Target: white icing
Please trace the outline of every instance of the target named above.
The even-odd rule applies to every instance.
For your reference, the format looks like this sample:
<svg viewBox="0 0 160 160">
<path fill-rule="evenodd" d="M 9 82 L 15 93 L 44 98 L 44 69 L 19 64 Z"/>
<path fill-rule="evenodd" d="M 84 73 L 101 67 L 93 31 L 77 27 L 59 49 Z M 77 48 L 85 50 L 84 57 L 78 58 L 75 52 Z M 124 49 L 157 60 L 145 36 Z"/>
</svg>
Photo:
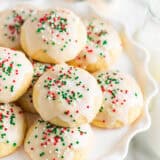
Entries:
<svg viewBox="0 0 160 160">
<path fill-rule="evenodd" d="M 113 56 L 111 52 L 116 52 L 113 54 L 117 54 L 118 55 L 122 48 L 120 39 L 117 33 L 113 27 L 112 26 L 101 19 L 97 18 L 93 18 L 85 22 L 87 28 L 87 32 L 88 38 L 87 43 L 85 47 L 77 57 L 75 60 L 77 64 L 81 64 L 82 66 L 82 67 L 89 64 L 96 63 L 98 60 L 98 58 L 104 58 L 106 62 L 106 64 L 110 65 L 112 62 L 112 56 Z M 84 57 L 85 55 L 85 59 Z"/>
<path fill-rule="evenodd" d="M 24 32 L 25 38 L 24 42 L 27 48 L 27 52 L 30 56 L 34 58 L 33 54 L 38 51 L 41 50 L 47 54 L 52 58 L 58 62 L 64 62 L 69 60 L 75 58 L 80 51 L 84 46 L 86 41 L 86 31 L 84 26 L 79 18 L 72 12 L 68 10 L 64 9 L 54 9 L 52 10 L 42 11 L 37 14 L 35 18 L 31 18 L 26 21 L 22 28 L 22 32 Z M 64 27 L 61 27 L 58 17 L 63 19 L 67 21 L 66 22 L 62 20 Z M 66 28 L 64 29 L 60 30 L 56 28 L 62 28 Z M 52 23 L 52 25 L 49 24 Z M 54 43 L 54 45 L 51 44 Z"/>
<path fill-rule="evenodd" d="M 6 10 L 1 13 L 0 24 L 0 45 L 4 47 L 15 48 L 19 48 L 20 46 L 20 33 L 21 27 L 25 20 L 27 19 L 34 14 L 35 14 L 36 11 L 34 11 L 32 6 L 22 6 L 22 5 L 13 9 L 7 10 Z"/>
<path fill-rule="evenodd" d="M 22 52 L 16 51 L 6 48 L 4 48 L 0 47 L 0 102 L 6 103 L 12 101 L 13 99 L 19 91 L 20 91 L 24 84 L 26 85 L 28 80 L 29 81 L 31 81 L 33 72 L 33 68 L 31 63 L 30 62 L 25 56 Z M 28 83 L 29 86 L 29 82 Z"/>
<path fill-rule="evenodd" d="M 102 105 L 103 109 L 97 115 L 95 119 L 96 120 L 106 123 L 107 125 L 111 125 L 118 121 L 123 122 L 126 126 L 128 123 L 129 117 L 129 112 L 131 108 L 135 109 L 139 108 L 140 109 L 140 111 L 143 106 L 143 96 L 140 88 L 137 83 L 130 75 L 116 71 L 111 71 L 105 72 L 107 71 L 96 72 L 95 76 L 101 87 L 103 92 L 103 103 Z"/>
<path fill-rule="evenodd" d="M 48 121 L 56 117 L 57 117 L 70 124 L 76 124 L 76 121 L 73 120 L 77 120 L 80 116 L 84 116 L 87 120 L 90 123 L 95 116 L 101 104 L 102 100 L 102 94 L 100 89 L 94 77 L 84 70 L 79 68 L 75 68 L 67 65 L 61 64 L 63 65 L 55 65 L 53 69 L 55 71 L 48 71 L 41 76 L 37 82 L 34 88 L 33 95 L 33 101 L 37 111 L 39 112 L 43 119 Z M 49 89 L 43 86 L 50 82 L 47 79 L 49 77 L 53 81 L 58 79 L 60 75 L 63 75 L 65 74 L 71 77 L 72 78 L 67 78 L 64 76 L 63 77 L 60 81 L 60 83 L 57 84 L 52 83 L 52 85 L 54 84 L 54 86 Z M 47 99 L 47 93 L 52 91 L 55 95 L 55 99 L 53 101 L 51 96 L 50 95 Z M 79 98 L 74 99 L 76 100 L 70 101 L 71 100 L 69 96 L 73 97 L 72 93 L 74 92 L 75 94 L 75 98 L 79 96 L 76 94 L 83 95 Z M 62 92 L 66 93 L 67 98 L 71 103 L 69 104 L 67 100 L 62 96 Z M 63 80 L 67 84 L 62 86 L 63 87 L 58 87 L 61 82 L 62 84 Z M 68 114 L 64 114 L 65 111 L 69 111 L 69 113 Z M 80 81 L 81 85 L 77 85 Z M 38 91 L 38 95 L 34 94 Z M 68 72 L 72 72 L 69 75 Z M 46 79 L 48 83 L 45 83 Z M 59 91 L 60 95 L 57 95 Z M 86 88 L 83 88 L 83 84 L 84 86 Z M 70 117 L 72 114 L 72 118 Z M 75 78 L 78 77 L 77 79 Z M 68 89 L 68 94 L 67 92 Z"/>
<path fill-rule="evenodd" d="M 75 128 L 69 128 L 57 127 L 41 120 L 39 122 L 37 121 L 33 126 L 28 133 L 28 135 L 25 141 L 25 150 L 29 155 L 32 159 L 41 160 L 47 160 L 45 159 L 52 160 L 62 160 L 60 159 L 69 160 L 74 160 L 74 158 L 78 153 L 83 154 L 88 148 L 93 135 L 92 131 L 89 125 L 88 124 L 80 126 L 81 127 Z M 55 137 L 59 138 L 60 139 L 56 141 Z M 48 132 L 49 129 L 52 132 Z M 41 157 L 40 154 L 44 154 Z M 37 136 L 37 138 L 34 137 Z"/>
<path fill-rule="evenodd" d="M 25 124 L 24 120 L 24 116 L 21 109 L 13 104 L 0 104 L 0 143 L 4 143 L 12 145 L 14 147 L 15 147 L 19 146 L 22 142 L 24 136 Z"/>
</svg>

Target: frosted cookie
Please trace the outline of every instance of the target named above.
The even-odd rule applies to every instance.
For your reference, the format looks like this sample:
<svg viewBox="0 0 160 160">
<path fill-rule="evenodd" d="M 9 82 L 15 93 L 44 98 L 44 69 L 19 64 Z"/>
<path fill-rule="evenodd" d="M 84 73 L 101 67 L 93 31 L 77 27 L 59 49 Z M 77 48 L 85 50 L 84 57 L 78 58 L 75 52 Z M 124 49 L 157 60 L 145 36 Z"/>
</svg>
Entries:
<svg viewBox="0 0 160 160">
<path fill-rule="evenodd" d="M 135 121 L 140 115 L 142 113 L 143 103 L 143 96 L 140 88 L 137 83 L 130 75 L 116 71 L 111 71 L 107 72 L 105 71 L 101 71 L 103 72 L 99 72 L 95 73 L 95 76 L 100 86 L 103 93 L 103 102 L 98 114 L 97 115 L 93 122 L 93 125 L 104 128 L 117 128 L 129 125 Z"/>
<path fill-rule="evenodd" d="M 38 80 L 35 85 L 33 91 L 33 100 L 34 106 L 43 119 L 57 125 L 62 126 L 68 126 L 72 127 L 74 126 L 78 126 L 82 124 L 91 122 L 97 113 L 101 105 L 102 99 L 102 93 L 97 83 L 95 78 L 86 71 L 82 69 L 73 67 L 74 66 L 69 66 L 65 64 L 55 65 L 52 71 L 48 71 L 43 74 Z"/>
<path fill-rule="evenodd" d="M 33 89 L 33 87 L 36 82 L 41 75 L 47 70 L 52 68 L 53 66 L 53 65 L 41 63 L 34 61 L 32 62 L 34 71 L 33 76 L 33 78 L 30 86 L 26 93 L 21 97 L 20 96 L 20 100 L 19 98 L 17 102 L 18 102 L 18 103 L 25 111 L 33 113 L 36 113 L 35 109 L 33 105 L 32 95 Z"/>
<path fill-rule="evenodd" d="M 83 160 L 86 158 L 86 154 L 88 153 L 93 135 L 92 131 L 89 125 L 88 124 L 80 126 L 81 127 L 75 128 L 71 128 L 59 127 L 51 124 L 42 120 L 38 120 L 30 129 L 25 140 L 24 148 L 32 160 L 79 160 Z"/>
<path fill-rule="evenodd" d="M 54 10 L 50 10 L 38 12 L 38 14 L 33 18 L 28 19 L 24 24 L 21 31 L 21 43 L 23 48 L 26 52 L 31 58 L 42 62 L 49 63 L 60 63 L 68 61 L 75 58 L 81 50 L 85 45 L 86 41 L 86 30 L 84 26 L 79 17 L 78 17 L 72 12 L 68 10 L 64 9 L 52 9 Z"/>
<path fill-rule="evenodd" d="M 0 46 L 17 49 L 20 49 L 20 35 L 21 27 L 26 20 L 27 18 L 31 17 L 35 13 L 34 9 L 30 6 L 22 6 L 22 5 L 13 9 L 6 10 L 2 12 L 1 11 L 0 26 Z"/>
<path fill-rule="evenodd" d="M 22 52 L 16 51 L 6 48 L 1 48 L 0 46 L 0 103 L 6 103 L 11 102 L 16 100 L 25 93 L 25 92 L 29 86 L 32 79 L 33 72 L 33 68 L 31 63 L 25 56 Z"/>
<path fill-rule="evenodd" d="M 22 143 L 24 138 L 25 132 L 25 121 L 23 113 L 21 109 L 13 104 L 0 104 L 0 157 L 3 157 L 8 155 L 14 152 Z"/>
<path fill-rule="evenodd" d="M 108 68 L 116 61 L 117 57 L 119 57 L 120 54 L 122 49 L 121 45 L 121 41 L 118 34 L 114 28 L 109 24 L 101 19 L 96 18 L 92 18 L 92 19 L 86 22 L 87 32 L 87 42 L 85 47 L 75 59 L 69 62 L 69 64 L 83 68 L 91 72 L 93 72 L 107 68 Z"/>
</svg>

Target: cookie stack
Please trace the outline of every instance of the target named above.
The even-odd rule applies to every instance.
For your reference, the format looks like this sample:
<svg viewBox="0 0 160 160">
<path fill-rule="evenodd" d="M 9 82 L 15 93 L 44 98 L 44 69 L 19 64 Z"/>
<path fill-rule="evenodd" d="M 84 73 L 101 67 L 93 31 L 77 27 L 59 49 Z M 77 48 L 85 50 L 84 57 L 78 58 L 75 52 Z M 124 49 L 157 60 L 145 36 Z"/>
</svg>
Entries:
<svg viewBox="0 0 160 160">
<path fill-rule="evenodd" d="M 29 6 L 21 7 L 23 6 L 1 13 L 0 42 L 0 117 L 0 158 L 13 152 L 22 144 L 25 136 L 24 148 L 32 160 L 84 160 L 91 147 L 91 143 L 94 139 L 93 132 L 89 124 L 106 129 L 118 128 L 132 124 L 141 115 L 143 108 L 143 96 L 140 88 L 135 80 L 129 75 L 116 70 L 111 69 L 112 65 L 116 63 L 121 53 L 122 49 L 121 41 L 118 34 L 112 26 L 107 22 L 97 17 L 93 17 L 83 21 L 70 10 L 60 8 L 44 10 L 39 10 Z M 25 137 L 26 123 L 22 109 L 26 112 L 39 115 L 39 117 L 28 130 Z M 20 105 L 21 109 L 15 105 Z"/>
</svg>

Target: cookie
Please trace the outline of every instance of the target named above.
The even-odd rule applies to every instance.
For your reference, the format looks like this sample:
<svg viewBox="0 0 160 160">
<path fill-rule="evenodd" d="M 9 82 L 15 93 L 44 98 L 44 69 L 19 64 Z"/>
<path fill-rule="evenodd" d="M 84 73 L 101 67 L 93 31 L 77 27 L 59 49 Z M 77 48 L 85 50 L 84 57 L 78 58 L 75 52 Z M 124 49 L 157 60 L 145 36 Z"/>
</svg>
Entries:
<svg viewBox="0 0 160 160">
<path fill-rule="evenodd" d="M 143 96 L 140 88 L 137 83 L 132 76 L 128 75 L 128 74 L 117 71 L 101 71 L 94 74 L 101 89 L 103 93 L 103 102 L 98 114 L 92 123 L 96 126 L 104 128 L 117 128 L 129 125 L 133 123 L 141 114 L 143 110 Z"/>
<path fill-rule="evenodd" d="M 31 63 L 25 56 L 22 52 L 0 47 L 0 103 L 8 103 L 16 100 L 25 93 L 29 86 L 31 82 L 33 73 L 33 68 Z"/>
<path fill-rule="evenodd" d="M 99 87 L 95 78 L 85 70 L 64 64 L 59 64 L 54 66 L 52 70 L 46 72 L 39 78 L 34 87 L 33 92 L 33 100 L 34 106 L 43 119 L 57 125 L 68 127 L 78 126 L 82 124 L 91 122 L 97 113 L 101 105 L 102 99 L 102 93 Z"/>
<path fill-rule="evenodd" d="M 61 63 L 74 59 L 85 45 L 86 41 L 86 30 L 84 25 L 78 16 L 77 16 L 71 11 L 66 9 L 62 9 L 58 8 L 58 9 L 47 10 L 38 12 L 36 16 L 33 18 L 28 19 L 24 24 L 21 31 L 21 43 L 23 48 L 28 55 L 29 56 L 33 59 L 41 62 L 50 63 Z"/>
<path fill-rule="evenodd" d="M 5 10 L 1 12 L 0 24 L 0 46 L 6 47 L 8 48 L 21 49 L 20 44 L 20 35 L 21 27 L 26 20 L 27 19 L 33 15 L 35 14 L 36 10 L 31 6 L 26 5 L 24 6 L 20 5 L 22 6 L 18 6 L 13 9 Z"/>
<path fill-rule="evenodd" d="M 25 94 L 19 98 L 17 102 L 24 110 L 25 111 L 33 113 L 36 113 L 36 111 L 33 105 L 32 95 L 33 89 L 33 87 L 36 82 L 41 75 L 47 70 L 52 68 L 53 66 L 54 65 L 42 63 L 34 61 L 32 61 L 33 69 L 34 71 L 32 81 L 29 88 Z"/>
<path fill-rule="evenodd" d="M 93 18 L 87 21 L 86 20 L 87 36 L 87 42 L 85 47 L 75 59 L 70 61 L 69 64 L 72 65 L 83 68 L 84 69 L 89 71 L 90 72 L 95 72 L 103 69 L 107 69 L 111 67 L 116 61 L 121 53 L 122 50 L 120 37 L 119 36 L 115 29 L 108 23 L 105 21 L 99 18 Z"/>
<path fill-rule="evenodd" d="M 88 124 L 75 128 L 71 128 L 59 127 L 51 124 L 42 120 L 38 120 L 30 129 L 25 140 L 24 148 L 32 160 L 64 160 L 62 159 L 69 160 L 84 160 L 90 148 L 91 141 L 93 136 L 92 130 Z"/>
<path fill-rule="evenodd" d="M 25 123 L 25 119 L 22 111 L 20 108 L 13 104 L 0 104 L 0 157 L 3 157 L 8 155 L 14 152 L 23 142 L 24 137 L 25 133 L 26 124 Z"/>
</svg>

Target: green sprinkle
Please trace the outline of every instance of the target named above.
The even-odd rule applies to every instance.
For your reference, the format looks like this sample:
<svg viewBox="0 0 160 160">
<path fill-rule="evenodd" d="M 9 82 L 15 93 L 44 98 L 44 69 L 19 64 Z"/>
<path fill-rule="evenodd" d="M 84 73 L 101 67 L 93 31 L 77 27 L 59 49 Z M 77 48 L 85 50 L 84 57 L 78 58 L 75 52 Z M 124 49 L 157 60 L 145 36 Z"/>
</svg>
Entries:
<svg viewBox="0 0 160 160">
<path fill-rule="evenodd" d="M 138 95 L 136 92 L 135 94 L 136 98 Z"/>
<path fill-rule="evenodd" d="M 45 152 L 42 152 L 38 155 L 41 157 L 45 155 Z"/>
<path fill-rule="evenodd" d="M 22 66 L 22 64 L 17 64 L 18 67 Z"/>
<path fill-rule="evenodd" d="M 17 144 L 15 143 L 13 143 L 13 147 L 16 147 Z"/>
<path fill-rule="evenodd" d="M 56 148 L 55 151 L 58 151 L 58 148 Z"/>
<path fill-rule="evenodd" d="M 10 91 L 13 92 L 14 91 L 14 87 L 13 84 L 10 88 Z"/>
<path fill-rule="evenodd" d="M 1 136 L 2 140 L 6 135 L 6 133 L 2 133 Z"/>
<path fill-rule="evenodd" d="M 107 41 L 105 39 L 103 42 L 103 45 L 106 45 L 107 43 Z"/>
<path fill-rule="evenodd" d="M 54 46 L 55 44 L 55 42 L 53 40 L 51 44 Z"/>
<path fill-rule="evenodd" d="M 6 143 L 8 144 L 9 142 L 7 139 Z"/>
<path fill-rule="evenodd" d="M 35 138 L 38 138 L 38 135 L 35 135 Z"/>
<path fill-rule="evenodd" d="M 43 27 L 39 28 L 38 28 L 36 32 L 39 33 L 44 30 L 46 29 Z"/>
<path fill-rule="evenodd" d="M 102 105 L 101 108 L 100 107 L 99 112 L 103 112 L 104 108 Z"/>
<path fill-rule="evenodd" d="M 11 125 L 15 125 L 14 118 L 15 120 L 15 115 L 13 113 L 10 118 L 10 123 Z"/>
</svg>

